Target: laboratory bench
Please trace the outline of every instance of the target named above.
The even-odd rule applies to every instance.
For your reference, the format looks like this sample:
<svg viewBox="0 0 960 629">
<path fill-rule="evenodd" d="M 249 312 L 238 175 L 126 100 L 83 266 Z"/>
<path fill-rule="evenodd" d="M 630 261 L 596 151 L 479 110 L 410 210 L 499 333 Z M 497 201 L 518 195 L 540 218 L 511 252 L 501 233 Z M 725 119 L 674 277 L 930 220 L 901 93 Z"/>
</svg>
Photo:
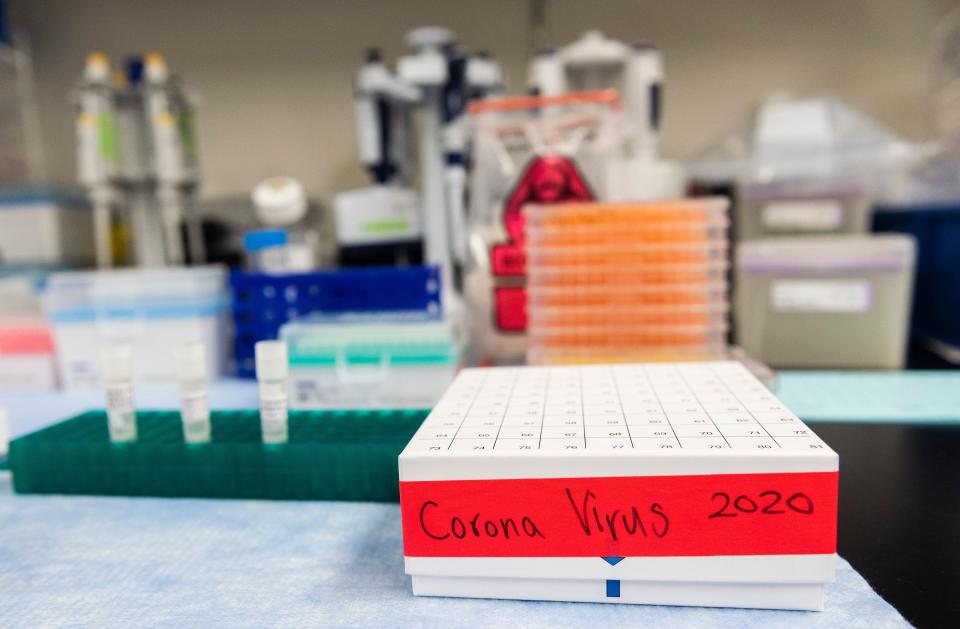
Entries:
<svg viewBox="0 0 960 629">
<path fill-rule="evenodd" d="M 951 407 L 955 417 L 942 417 L 960 391 L 960 373 L 942 372 L 897 386 L 861 374 L 781 373 L 778 393 L 841 457 L 838 581 L 827 586 L 825 612 L 802 612 L 430 598 L 413 597 L 403 566 L 399 509 L 396 504 L 13 495 L 9 472 L 0 474 L 0 626 L 74 625 L 389 626 L 487 626 L 503 621 L 517 626 L 678 625 L 684 626 L 751 625 L 849 627 L 954 626 L 960 606 L 960 476 L 960 405 Z M 100 391 L 0 395 L 0 406 L 8 410 L 14 437 L 81 411 L 103 405 Z M 871 395 L 872 387 L 903 398 L 902 423 L 841 412 L 848 401 Z M 256 405 L 256 383 L 225 380 L 210 387 L 211 408 L 250 408 Z M 137 389 L 140 408 L 174 408 L 177 392 L 172 388 Z M 810 393 L 844 377 L 867 393 L 835 399 L 811 399 Z M 951 389 L 926 406 L 916 402 L 944 388 Z"/>
</svg>

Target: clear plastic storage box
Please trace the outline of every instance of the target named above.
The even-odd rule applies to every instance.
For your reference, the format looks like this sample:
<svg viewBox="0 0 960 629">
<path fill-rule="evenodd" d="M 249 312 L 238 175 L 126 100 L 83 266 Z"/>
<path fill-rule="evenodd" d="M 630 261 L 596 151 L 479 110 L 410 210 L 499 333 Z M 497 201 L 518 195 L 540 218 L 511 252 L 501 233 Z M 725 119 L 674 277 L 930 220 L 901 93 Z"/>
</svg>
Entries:
<svg viewBox="0 0 960 629">
<path fill-rule="evenodd" d="M 699 152 L 687 165 L 694 189 L 731 189 L 735 198 L 733 233 L 736 242 L 804 234 L 817 235 L 865 233 L 868 227 L 871 197 L 891 173 L 897 172 L 915 153 L 917 148 L 905 142 L 864 114 L 833 98 L 793 97 L 774 95 L 747 114 L 739 124 Z"/>
<path fill-rule="evenodd" d="M 207 349 L 208 377 L 215 378 L 224 372 L 224 335 L 227 307 L 226 270 L 220 266 L 186 268 L 144 269 L 56 273 L 49 277 L 44 309 L 53 329 L 58 368 L 62 384 L 68 388 L 98 386 L 98 356 L 100 345 L 107 343 L 130 343 L 134 355 L 134 380 L 140 383 L 176 382 L 175 348 L 186 342 L 202 342 Z"/>
<path fill-rule="evenodd" d="M 865 235 L 762 240 L 741 244 L 737 254 L 736 315 L 739 343 L 748 354 L 775 368 L 862 368 L 897 369 L 904 365 L 915 259 L 914 240 L 906 236 L 869 236 Z"/>
<path fill-rule="evenodd" d="M 451 322 L 419 312 L 401 313 L 360 313 L 308 318 L 288 323 L 281 327 L 280 338 L 287 342 L 290 365 L 288 383 L 291 407 L 299 409 L 342 408 L 423 408 L 432 406 L 450 383 L 460 365 L 463 349 L 460 331 Z"/>
</svg>

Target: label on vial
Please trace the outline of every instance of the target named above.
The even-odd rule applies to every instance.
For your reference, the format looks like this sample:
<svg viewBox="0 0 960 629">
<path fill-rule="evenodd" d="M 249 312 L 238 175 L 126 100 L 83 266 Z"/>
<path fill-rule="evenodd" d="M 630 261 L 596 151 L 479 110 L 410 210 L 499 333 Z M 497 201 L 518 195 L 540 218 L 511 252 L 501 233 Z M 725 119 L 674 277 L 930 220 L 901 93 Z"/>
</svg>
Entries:
<svg viewBox="0 0 960 629">
<path fill-rule="evenodd" d="M 814 231 L 829 231 L 839 229 L 843 222 L 844 214 L 843 205 L 836 199 L 805 199 L 803 200 L 784 200 L 767 203 L 762 209 L 762 221 L 765 228 L 771 231 L 791 231 L 795 230 Z"/>
<path fill-rule="evenodd" d="M 181 397 L 181 413 L 185 440 L 190 443 L 210 441 L 209 405 L 206 395 Z"/>
<path fill-rule="evenodd" d="M 111 441 L 130 441 L 136 439 L 136 426 L 132 382 L 107 384 L 105 389 L 108 420 L 108 425 Z"/>
<path fill-rule="evenodd" d="M 871 307 L 872 297 L 871 284 L 866 280 L 842 279 L 834 280 L 779 280 L 772 283 L 770 296 L 772 309 L 779 312 L 849 313 L 860 313 L 868 311 Z"/>
<path fill-rule="evenodd" d="M 268 442 L 287 441 L 288 402 L 286 396 L 282 397 L 271 398 L 265 399 L 261 398 L 260 403 L 260 411 L 261 425 L 264 441 Z"/>
</svg>

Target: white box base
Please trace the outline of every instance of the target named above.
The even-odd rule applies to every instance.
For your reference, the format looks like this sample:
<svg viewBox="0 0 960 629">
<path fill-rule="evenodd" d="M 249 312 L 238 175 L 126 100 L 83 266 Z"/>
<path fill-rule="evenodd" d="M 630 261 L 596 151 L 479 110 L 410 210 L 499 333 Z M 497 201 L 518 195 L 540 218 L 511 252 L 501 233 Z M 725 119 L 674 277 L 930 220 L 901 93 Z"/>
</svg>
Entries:
<svg viewBox="0 0 960 629">
<path fill-rule="evenodd" d="M 823 611 L 823 584 L 731 583 L 705 583 L 626 581 L 619 581 L 619 596 L 607 596 L 607 580 L 555 579 L 518 579 L 414 575 L 412 579 L 413 593 L 419 596 L 431 596 L 608 603 L 750 608 L 819 611 Z"/>
</svg>

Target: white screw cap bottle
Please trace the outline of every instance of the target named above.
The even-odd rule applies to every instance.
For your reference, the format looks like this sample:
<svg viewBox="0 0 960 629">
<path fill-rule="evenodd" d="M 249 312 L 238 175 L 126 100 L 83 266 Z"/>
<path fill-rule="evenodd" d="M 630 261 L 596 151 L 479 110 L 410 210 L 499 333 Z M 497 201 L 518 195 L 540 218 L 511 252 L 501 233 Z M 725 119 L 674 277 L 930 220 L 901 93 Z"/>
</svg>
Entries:
<svg viewBox="0 0 960 629">
<path fill-rule="evenodd" d="M 181 413 L 184 441 L 189 444 L 209 443 L 211 439 L 211 430 L 206 378 L 207 374 L 206 354 L 204 345 L 199 342 L 187 342 L 177 348 L 176 355 L 177 372 L 181 401 Z"/>
<path fill-rule="evenodd" d="M 280 341 L 258 341 L 255 346 L 256 373 L 259 384 L 259 399 L 261 426 L 263 442 L 267 444 L 287 443 L 288 439 L 288 402 L 286 382 L 288 375 L 288 355 L 286 342 Z"/>
<path fill-rule="evenodd" d="M 132 375 L 133 369 L 131 345 L 121 343 L 100 347 L 100 360 L 101 374 L 105 390 L 109 433 L 112 442 L 131 442 L 137 440 L 137 428 L 134 404 Z"/>
</svg>

